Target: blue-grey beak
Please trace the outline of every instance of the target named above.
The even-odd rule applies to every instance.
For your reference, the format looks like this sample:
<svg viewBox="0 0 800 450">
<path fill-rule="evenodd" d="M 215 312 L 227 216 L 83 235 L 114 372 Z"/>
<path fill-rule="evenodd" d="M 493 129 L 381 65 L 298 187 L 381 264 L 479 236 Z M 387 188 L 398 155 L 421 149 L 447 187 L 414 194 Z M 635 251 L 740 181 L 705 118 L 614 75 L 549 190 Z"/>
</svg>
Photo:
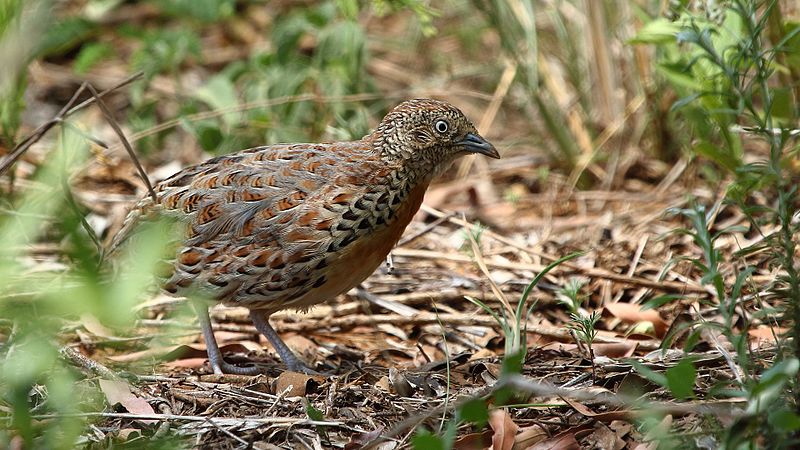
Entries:
<svg viewBox="0 0 800 450">
<path fill-rule="evenodd" d="M 478 153 L 497 159 L 501 158 L 499 154 L 492 144 L 491 144 L 478 134 L 472 133 L 467 133 L 463 139 L 456 144 L 462 145 L 466 151 L 473 153 Z"/>
</svg>

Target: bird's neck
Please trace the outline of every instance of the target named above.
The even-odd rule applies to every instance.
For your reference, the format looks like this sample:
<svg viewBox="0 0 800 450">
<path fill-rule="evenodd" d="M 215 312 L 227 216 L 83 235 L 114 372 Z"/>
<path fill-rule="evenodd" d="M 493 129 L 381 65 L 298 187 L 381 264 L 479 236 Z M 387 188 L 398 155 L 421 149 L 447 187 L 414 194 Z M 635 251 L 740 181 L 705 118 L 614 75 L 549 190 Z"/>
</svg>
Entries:
<svg viewBox="0 0 800 450">
<path fill-rule="evenodd" d="M 393 134 L 387 133 L 380 127 L 372 133 L 361 139 L 368 142 L 384 164 L 393 168 L 384 185 L 391 192 L 395 192 L 404 198 L 408 197 L 411 191 L 421 188 L 423 192 L 434 178 L 442 174 L 452 163 L 452 154 L 445 149 L 434 148 L 423 151 L 413 151 L 401 142 L 393 140 Z"/>
</svg>

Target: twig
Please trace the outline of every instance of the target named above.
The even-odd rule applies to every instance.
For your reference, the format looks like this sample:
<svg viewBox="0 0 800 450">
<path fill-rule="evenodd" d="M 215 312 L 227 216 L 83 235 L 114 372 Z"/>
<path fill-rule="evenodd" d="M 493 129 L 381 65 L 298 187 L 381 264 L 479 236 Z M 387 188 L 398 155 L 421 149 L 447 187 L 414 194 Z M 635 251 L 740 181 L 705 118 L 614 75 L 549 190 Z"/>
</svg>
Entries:
<svg viewBox="0 0 800 450">
<path fill-rule="evenodd" d="M 302 418 L 280 417 L 260 417 L 238 418 L 227 417 L 215 418 L 211 418 L 204 416 L 196 416 L 168 414 L 145 414 L 123 413 L 97 412 L 87 412 L 84 413 L 44 414 L 31 416 L 33 419 L 42 420 L 68 418 L 87 418 L 92 417 L 115 418 L 138 420 L 165 420 L 195 422 L 201 422 L 214 421 L 217 425 L 236 426 L 245 425 L 249 423 L 258 424 L 293 425 L 337 426 L 342 427 L 346 425 L 340 421 L 318 421 Z M 11 420 L 10 418 L 0 418 L 0 419 Z"/>
<path fill-rule="evenodd" d="M 363 315 L 355 314 L 343 317 L 335 317 L 311 321 L 301 321 L 292 323 L 282 322 L 275 322 L 275 329 L 279 332 L 303 332 L 318 331 L 326 328 L 335 329 L 349 329 L 360 326 L 373 326 L 379 324 L 389 324 L 398 326 L 410 324 L 421 325 L 435 324 L 440 321 L 451 326 L 481 326 L 495 329 L 499 326 L 493 317 L 486 315 L 472 315 L 457 313 L 441 314 L 437 315 L 422 311 L 413 317 L 407 317 L 397 314 L 377 314 Z M 546 327 L 529 322 L 526 326 L 527 332 L 555 339 L 564 342 L 572 341 L 568 330 L 562 327 Z M 143 319 L 137 321 L 137 326 L 167 327 L 196 329 L 197 326 L 172 320 L 157 320 Z M 257 332 L 251 325 L 245 326 L 222 324 L 217 323 L 212 327 L 216 331 Z M 595 339 L 595 343 L 615 343 L 630 342 L 627 338 L 616 337 L 612 332 L 606 334 L 599 334 Z M 656 340 L 636 341 L 638 349 L 653 350 L 660 348 L 660 341 Z"/>
<path fill-rule="evenodd" d="M 109 124 L 118 136 L 137 169 L 139 175 L 147 188 L 150 195 L 154 203 L 157 203 L 157 197 L 155 192 L 144 169 L 121 128 L 113 117 L 113 115 L 95 89 L 91 84 L 85 84 L 95 98 L 97 103 Z"/>
<path fill-rule="evenodd" d="M 112 371 L 104 365 L 85 356 L 73 348 L 68 346 L 60 348 L 60 354 L 66 359 L 79 367 L 84 368 L 92 374 L 110 380 L 119 380 L 120 378 Z"/>
<path fill-rule="evenodd" d="M 264 415 L 269 415 L 278 405 L 288 394 L 292 389 L 292 385 L 286 387 L 283 391 L 279 392 L 269 408 L 264 412 Z"/>
<path fill-rule="evenodd" d="M 412 317 L 420 312 L 418 309 L 390 300 L 388 300 L 380 296 L 373 294 L 363 287 L 363 285 L 359 285 L 355 290 L 356 296 L 365 300 L 377 306 L 388 310 L 406 317 Z"/>
<path fill-rule="evenodd" d="M 209 417 L 206 423 L 208 423 L 215 428 L 225 434 L 242 444 L 246 446 L 250 446 L 250 443 L 239 437 L 234 434 L 228 430 L 222 427 L 217 424 Z"/>
<path fill-rule="evenodd" d="M 2 176 L 32 145 L 40 140 L 46 132 L 56 125 L 62 122 L 67 116 L 71 115 L 95 102 L 96 100 L 137 80 L 143 76 L 142 71 L 127 78 L 116 85 L 86 100 L 75 106 L 73 106 L 82 92 L 87 88 L 88 83 L 83 83 L 73 95 L 72 97 L 53 119 L 41 125 L 31 134 L 18 144 L 7 157 L 0 162 L 0 176 Z"/>
<path fill-rule="evenodd" d="M 451 212 L 446 215 L 438 218 L 426 226 L 422 229 L 408 236 L 403 237 L 397 244 L 396 247 L 401 247 L 406 245 L 416 240 L 421 237 L 430 232 L 437 227 L 448 220 L 455 215 L 455 212 Z"/>
<path fill-rule="evenodd" d="M 85 356 L 73 348 L 68 346 L 60 348 L 60 353 L 64 358 L 98 376 L 105 379 L 119 381 L 120 377 L 104 365 Z M 169 430 L 169 423 L 165 422 L 160 424 L 152 439 L 158 439 L 159 436 L 164 436 Z M 153 400 L 153 398 L 145 393 L 136 386 L 130 385 L 131 392 L 137 396 L 143 398 Z M 159 403 L 159 410 L 166 415 L 171 415 L 171 408 L 167 402 L 162 399 Z"/>
<path fill-rule="evenodd" d="M 569 262 L 563 262 L 556 270 L 567 268 L 591 277 L 599 278 L 664 291 L 681 291 L 688 293 L 708 294 L 710 291 L 708 287 L 665 280 L 656 281 L 614 273 L 600 269 L 579 267 Z M 522 251 L 545 259 L 552 262 L 557 261 L 559 257 L 531 249 L 489 229 L 483 229 L 480 235 L 489 237 Z M 471 262 L 468 257 L 461 255 L 452 255 L 430 251 L 398 248 L 394 251 L 397 256 L 440 258 L 461 262 Z M 488 261 L 486 266 L 504 269 L 541 271 L 545 266 L 522 263 L 493 262 Z M 467 221 L 452 216 L 447 220 L 452 224 L 471 229 L 475 226 Z M 446 213 L 423 204 L 422 209 L 426 212 L 438 217 L 446 216 Z"/>
<path fill-rule="evenodd" d="M 783 133 L 788 133 L 788 135 L 793 137 L 800 136 L 800 129 L 784 128 L 774 128 L 768 129 L 756 127 L 743 127 L 739 125 L 734 124 L 729 127 L 729 131 L 738 133 L 749 134 L 757 134 L 755 135 L 766 133 L 774 135 L 779 136 Z"/>
</svg>

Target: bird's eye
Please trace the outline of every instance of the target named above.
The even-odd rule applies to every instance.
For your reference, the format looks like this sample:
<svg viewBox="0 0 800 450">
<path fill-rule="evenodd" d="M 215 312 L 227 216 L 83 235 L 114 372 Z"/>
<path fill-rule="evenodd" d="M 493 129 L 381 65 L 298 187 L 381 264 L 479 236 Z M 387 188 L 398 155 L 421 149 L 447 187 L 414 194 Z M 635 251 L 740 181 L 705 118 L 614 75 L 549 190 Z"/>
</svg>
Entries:
<svg viewBox="0 0 800 450">
<path fill-rule="evenodd" d="M 448 123 L 444 120 L 437 120 L 434 126 L 435 130 L 439 133 L 444 133 L 448 131 L 449 127 Z"/>
</svg>

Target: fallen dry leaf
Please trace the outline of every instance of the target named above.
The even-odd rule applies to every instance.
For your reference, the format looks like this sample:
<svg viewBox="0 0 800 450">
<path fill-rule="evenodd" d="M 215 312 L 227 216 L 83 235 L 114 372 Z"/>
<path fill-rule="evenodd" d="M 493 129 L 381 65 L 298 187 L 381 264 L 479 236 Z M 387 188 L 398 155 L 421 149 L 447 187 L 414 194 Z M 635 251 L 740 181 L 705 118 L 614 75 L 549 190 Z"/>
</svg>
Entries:
<svg viewBox="0 0 800 450">
<path fill-rule="evenodd" d="M 488 423 L 493 431 L 492 442 L 492 450 L 511 450 L 514 444 L 516 432 L 520 429 L 513 421 L 507 411 L 502 409 L 495 409 L 490 412 Z"/>
<path fill-rule="evenodd" d="M 285 343 L 296 352 L 300 355 L 313 355 L 318 353 L 319 349 L 319 345 L 307 337 L 300 335 L 289 335 L 284 338 Z M 269 345 L 266 341 L 264 345 Z"/>
<path fill-rule="evenodd" d="M 548 434 L 545 429 L 538 425 L 534 425 L 522 429 L 515 437 L 514 449 L 525 449 L 548 438 Z"/>
<path fill-rule="evenodd" d="M 751 337 L 750 342 L 754 344 L 755 346 L 775 344 L 776 340 L 780 338 L 780 336 L 784 335 L 789 331 L 788 328 L 780 327 L 772 327 L 765 325 L 759 325 L 758 327 L 749 329 L 747 334 Z"/>
<path fill-rule="evenodd" d="M 199 357 L 195 358 L 184 358 L 165 362 L 162 364 L 166 367 L 177 369 L 196 369 L 204 366 L 208 359 L 205 357 Z"/>
<path fill-rule="evenodd" d="M 403 373 L 393 367 L 389 369 L 389 374 L 388 378 L 391 386 L 398 395 L 402 397 L 410 397 L 413 393 L 414 389 L 408 380 Z"/>
<path fill-rule="evenodd" d="M 375 430 L 364 433 L 357 433 L 352 436 L 350 441 L 344 447 L 345 450 L 356 450 L 362 448 L 366 444 L 370 443 L 382 435 L 384 428 L 383 426 L 378 426 Z M 389 441 L 390 443 L 394 443 L 393 441 Z"/>
<path fill-rule="evenodd" d="M 574 433 L 568 431 L 547 439 L 525 449 L 526 450 L 579 450 L 580 446 L 576 439 Z"/>
<path fill-rule="evenodd" d="M 660 315 L 656 310 L 651 309 L 647 310 L 643 310 L 641 305 L 621 302 L 607 304 L 603 307 L 616 318 L 629 323 L 634 323 L 649 322 L 653 327 L 658 337 L 663 337 L 668 328 L 668 324 Z"/>
<path fill-rule="evenodd" d="M 95 336 L 112 339 L 114 338 L 118 338 L 112 330 L 108 328 L 101 324 L 99 320 L 95 316 L 85 313 L 80 315 L 80 321 L 84 328 Z"/>
<path fill-rule="evenodd" d="M 308 391 L 313 388 L 316 383 L 313 377 L 302 373 L 287 371 L 283 371 L 276 379 L 274 383 L 275 388 L 274 392 L 279 395 L 282 395 L 286 397 L 304 397 Z"/>
<path fill-rule="evenodd" d="M 117 431 L 116 435 L 120 440 L 127 441 L 132 435 L 136 435 L 133 437 L 139 437 L 143 431 L 138 429 L 132 428 L 124 428 Z"/>
<path fill-rule="evenodd" d="M 215 331 L 215 337 L 217 341 L 218 345 L 222 345 L 226 343 L 237 343 L 252 342 L 252 345 L 247 345 L 250 347 L 260 346 L 256 340 L 252 340 L 256 337 L 253 333 L 236 332 L 228 331 Z"/>
<path fill-rule="evenodd" d="M 595 422 L 594 431 L 588 436 L 584 440 L 583 444 L 586 446 L 587 444 L 593 448 L 608 450 L 621 450 L 626 446 L 626 442 L 619 437 L 616 433 L 603 423 Z"/>
<path fill-rule="evenodd" d="M 391 389 L 389 380 L 388 376 L 382 376 L 375 384 L 374 386 L 379 389 L 385 392 L 391 392 Z"/>
<path fill-rule="evenodd" d="M 634 341 L 625 341 L 627 342 L 611 343 L 595 343 L 591 346 L 596 356 L 606 356 L 610 358 L 620 358 L 632 356 L 638 346 L 638 343 Z"/>
<path fill-rule="evenodd" d="M 147 401 L 134 395 L 131 391 L 130 385 L 126 382 L 121 380 L 106 380 L 99 380 L 100 387 L 105 395 L 109 405 L 121 404 L 127 411 L 133 414 L 150 415 L 156 414 L 153 409 Z M 142 420 L 145 422 L 154 422 L 154 420 Z"/>
<path fill-rule="evenodd" d="M 164 361 L 171 361 L 179 359 L 207 357 L 206 348 L 205 344 L 194 344 L 190 345 L 180 344 L 180 345 L 152 348 L 142 351 L 110 356 L 106 357 L 110 360 L 117 362 L 130 362 L 151 359 L 158 359 Z M 220 347 L 220 351 L 224 354 L 229 353 L 246 353 L 250 351 L 258 351 L 262 348 L 252 341 L 239 341 L 241 342 L 227 344 Z"/>
<path fill-rule="evenodd" d="M 487 448 L 492 445 L 493 430 L 488 429 L 480 433 L 472 433 L 464 435 L 457 439 L 453 444 L 453 450 L 482 450 Z"/>
<path fill-rule="evenodd" d="M 585 416 L 601 422 L 609 423 L 616 420 L 624 420 L 631 417 L 631 412 L 627 410 L 619 410 L 596 413 L 592 411 L 587 407 L 581 403 L 574 400 L 562 397 L 563 400 L 579 413 Z"/>
</svg>

